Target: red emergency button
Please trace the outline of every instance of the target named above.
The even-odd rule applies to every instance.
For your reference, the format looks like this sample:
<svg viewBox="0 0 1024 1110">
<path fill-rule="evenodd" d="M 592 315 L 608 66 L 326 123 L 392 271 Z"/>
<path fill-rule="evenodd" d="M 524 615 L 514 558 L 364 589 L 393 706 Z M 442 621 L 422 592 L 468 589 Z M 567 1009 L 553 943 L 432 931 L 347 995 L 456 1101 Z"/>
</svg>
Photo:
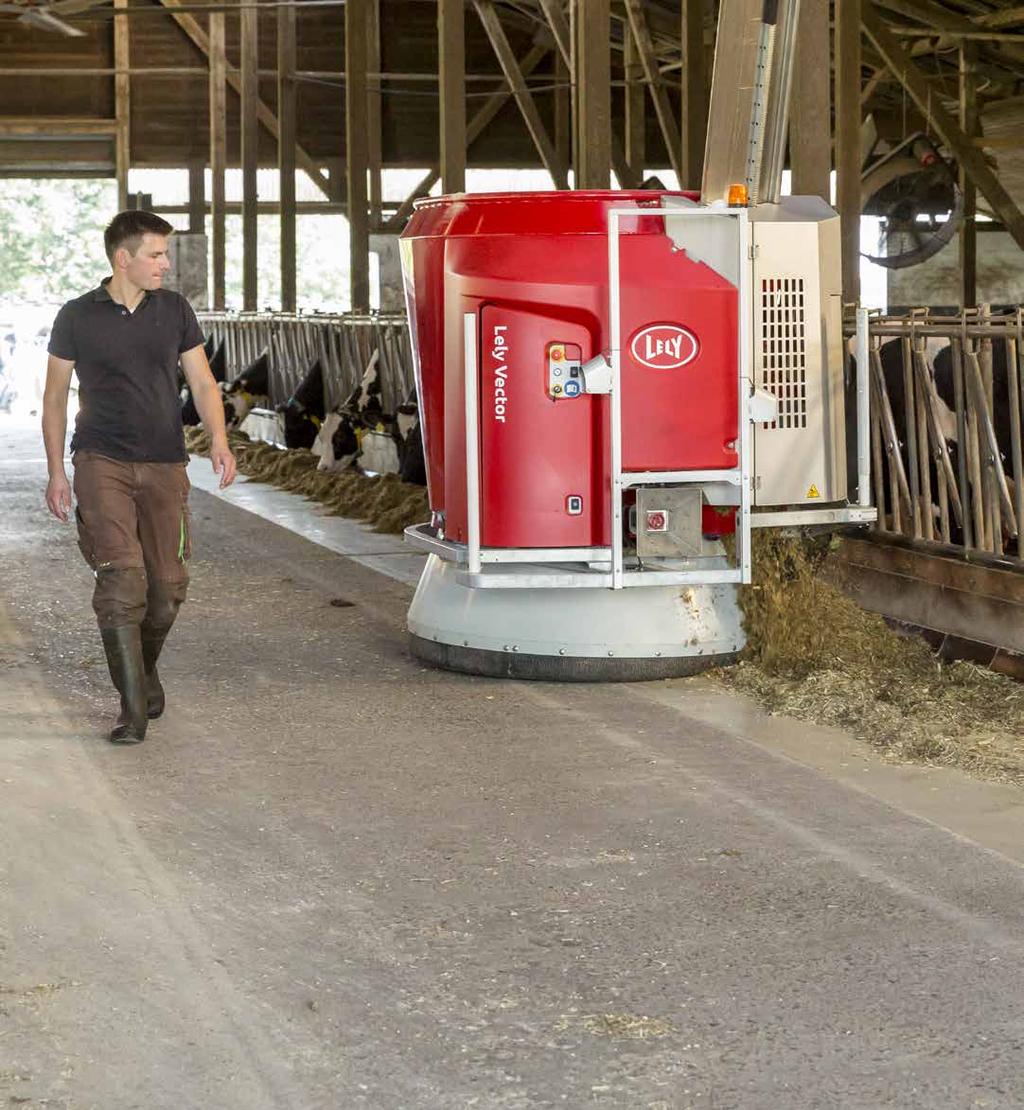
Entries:
<svg viewBox="0 0 1024 1110">
<path fill-rule="evenodd" d="M 645 530 L 648 532 L 663 532 L 667 531 L 668 525 L 668 513 L 662 510 L 654 510 L 645 512 Z"/>
</svg>

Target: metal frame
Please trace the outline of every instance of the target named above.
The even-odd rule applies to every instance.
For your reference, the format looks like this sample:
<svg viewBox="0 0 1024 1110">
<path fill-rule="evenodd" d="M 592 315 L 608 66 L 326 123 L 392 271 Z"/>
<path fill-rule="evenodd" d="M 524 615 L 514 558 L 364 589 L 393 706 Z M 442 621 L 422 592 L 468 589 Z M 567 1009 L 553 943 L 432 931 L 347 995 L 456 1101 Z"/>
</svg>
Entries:
<svg viewBox="0 0 1024 1110">
<path fill-rule="evenodd" d="M 737 515 L 737 567 L 726 571 L 637 572 L 653 584 L 656 575 L 664 585 L 724 582 L 750 583 L 751 579 L 750 537 L 752 428 L 749 416 L 749 401 L 752 385 L 750 319 L 749 215 L 746 208 L 641 208 L 631 205 L 609 209 L 609 278 L 612 390 L 610 398 L 611 416 L 611 491 L 612 589 L 641 584 L 625 572 L 623 561 L 622 528 L 622 493 L 626 488 L 664 483 L 699 484 L 726 482 L 740 487 L 740 502 Z M 621 331 L 619 283 L 619 240 L 621 219 L 630 216 L 648 216 L 658 212 L 680 218 L 732 217 L 738 221 L 739 282 L 738 329 L 738 432 L 739 466 L 733 469 L 694 471 L 622 472 L 621 357 Z"/>
<path fill-rule="evenodd" d="M 1024 311 L 996 317 L 974 309 L 955 316 L 916 314 L 906 317 L 872 317 L 868 323 L 872 392 L 871 432 L 874 444 L 873 476 L 876 502 L 881 506 L 887 487 L 890 517 L 881 514 L 875 530 L 888 536 L 903 534 L 912 542 L 950 546 L 953 520 L 962 532 L 955 546 L 970 560 L 989 553 L 1024 564 L 1024 416 L 1020 407 L 1024 388 Z M 945 339 L 950 343 L 958 455 L 955 469 L 951 464 L 937 416 L 938 397 L 931 371 L 925 360 L 923 346 L 926 338 Z M 899 339 L 910 385 L 904 388 L 905 437 L 901 444 L 881 362 L 880 343 L 887 339 Z M 999 454 L 991 395 L 993 345 L 1004 345 L 1009 406 L 1009 455 L 1005 466 Z M 928 461 L 935 463 L 937 488 L 933 491 Z"/>
<path fill-rule="evenodd" d="M 858 308 L 856 312 L 857 406 L 858 489 L 858 506 L 870 507 L 871 480 L 870 465 L 870 433 L 869 344 L 869 311 L 865 308 Z"/>
</svg>

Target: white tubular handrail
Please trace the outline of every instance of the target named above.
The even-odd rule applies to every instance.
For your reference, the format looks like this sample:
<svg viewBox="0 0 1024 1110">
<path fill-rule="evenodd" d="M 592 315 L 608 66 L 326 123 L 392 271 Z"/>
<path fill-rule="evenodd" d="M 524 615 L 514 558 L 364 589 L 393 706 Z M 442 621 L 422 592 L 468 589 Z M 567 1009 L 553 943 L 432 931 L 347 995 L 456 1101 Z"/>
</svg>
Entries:
<svg viewBox="0 0 1024 1110">
<path fill-rule="evenodd" d="M 608 209 L 610 363 L 612 372 L 612 389 L 610 397 L 610 509 L 612 553 L 611 582 L 613 590 L 627 586 L 623 554 L 622 517 L 622 495 L 625 488 L 656 482 L 700 484 L 711 479 L 740 485 L 740 502 L 737 515 L 737 566 L 724 581 L 751 582 L 751 485 L 753 432 L 749 408 L 753 386 L 751 366 L 751 312 L 749 252 L 749 218 L 746 208 L 728 208 L 640 207 L 633 205 Z M 626 217 L 668 215 L 676 219 L 735 218 L 737 222 L 738 327 L 737 332 L 738 403 L 738 467 L 723 471 L 679 471 L 624 474 L 622 470 L 621 349 L 622 345 L 619 241 L 621 220 Z"/>
<path fill-rule="evenodd" d="M 477 316 L 475 312 L 464 313 L 464 375 L 467 524 L 468 569 L 470 573 L 479 573 L 481 569 L 480 484 L 479 453 L 478 359 L 477 352 Z"/>
<path fill-rule="evenodd" d="M 870 469 L 870 401 L 869 378 L 869 311 L 865 308 L 857 308 L 856 313 L 856 337 L 855 342 L 857 366 L 857 440 L 858 462 L 858 503 L 862 508 L 871 506 Z"/>
</svg>

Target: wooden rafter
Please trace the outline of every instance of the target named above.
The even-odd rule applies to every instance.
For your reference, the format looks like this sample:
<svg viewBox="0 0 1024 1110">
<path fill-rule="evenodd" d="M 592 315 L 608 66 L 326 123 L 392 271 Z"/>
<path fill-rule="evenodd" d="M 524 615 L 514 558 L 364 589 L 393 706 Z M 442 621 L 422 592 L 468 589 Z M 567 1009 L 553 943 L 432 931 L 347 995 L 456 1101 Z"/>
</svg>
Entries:
<svg viewBox="0 0 1024 1110">
<path fill-rule="evenodd" d="M 624 0 L 630 29 L 636 45 L 672 167 L 681 183 L 684 179 L 679 128 L 671 110 L 667 92 L 662 80 L 644 10 L 643 0 Z"/>
<path fill-rule="evenodd" d="M 977 31 L 979 27 L 1002 26 L 1006 24 L 989 22 L 986 16 L 1000 13 L 987 13 L 968 17 L 932 0 L 881 0 L 876 6 L 917 21 L 934 34 L 970 34 Z M 993 74 L 1000 74 L 1004 80 L 1011 76 L 1017 78 L 1024 76 L 1024 46 L 1011 43 L 1002 43 L 1002 50 L 996 51 L 987 48 L 983 68 Z M 932 47 L 929 42 L 918 42 L 911 50 L 912 54 L 923 55 L 932 52 Z"/>
<path fill-rule="evenodd" d="M 862 23 L 866 34 L 919 109 L 990 204 L 994 213 L 1019 246 L 1024 247 L 1024 216 L 989 167 L 983 155 L 948 112 L 940 105 L 938 97 L 928 84 L 908 52 L 884 25 L 870 0 L 863 0 Z"/>
<path fill-rule="evenodd" d="M 572 31 L 561 0 L 539 0 L 562 62 L 569 75 L 575 93 L 575 82 L 572 77 L 573 68 Z M 620 185 L 624 188 L 632 188 L 638 186 L 642 180 L 643 167 L 635 167 L 627 154 L 623 143 L 613 133 L 611 141 L 611 155 L 612 165 Z M 637 128 L 642 127 L 642 110 Z M 636 107 L 634 102 L 633 112 L 635 116 Z M 625 128 L 629 131 L 628 121 Z M 641 97 L 643 93 L 642 87 L 640 91 Z"/>
<path fill-rule="evenodd" d="M 543 12 L 551 30 L 560 54 L 567 67 L 571 70 L 572 66 L 571 52 L 571 30 L 561 0 L 539 0 Z"/>
<path fill-rule="evenodd" d="M 567 169 L 560 161 L 552 141 L 544 125 L 494 6 L 492 0 L 474 0 L 474 6 L 492 46 L 541 159 L 558 189 L 567 188 Z"/>
<path fill-rule="evenodd" d="M 466 141 L 468 149 L 513 95 L 507 87 L 503 87 L 492 94 L 466 126 Z M 435 163 L 427 173 L 404 200 L 387 224 L 385 229 L 393 231 L 401 228 L 411 212 L 415 201 L 426 196 L 441 177 L 440 163 Z M 518 63 L 520 71 L 525 78 L 532 73 L 551 49 L 546 45 L 535 44 Z"/>
<path fill-rule="evenodd" d="M 59 136 L 100 136 L 115 135 L 118 127 L 117 120 L 86 117 L 0 116 L 0 136 L 31 136 L 36 135 Z"/>
<path fill-rule="evenodd" d="M 182 6 L 182 0 L 160 0 L 161 4 L 171 11 L 175 20 L 189 38 L 205 57 L 209 58 L 209 40 L 208 35 L 196 19 L 188 13 L 174 10 Z M 325 196 L 331 197 L 329 180 L 309 154 L 297 143 L 296 152 L 297 164 L 304 170 Z M 277 116 L 261 99 L 257 99 L 257 115 L 259 122 L 273 137 L 276 142 L 279 138 L 279 126 Z M 241 96 L 241 76 L 236 72 L 229 69 L 226 74 L 227 84 Z"/>
</svg>

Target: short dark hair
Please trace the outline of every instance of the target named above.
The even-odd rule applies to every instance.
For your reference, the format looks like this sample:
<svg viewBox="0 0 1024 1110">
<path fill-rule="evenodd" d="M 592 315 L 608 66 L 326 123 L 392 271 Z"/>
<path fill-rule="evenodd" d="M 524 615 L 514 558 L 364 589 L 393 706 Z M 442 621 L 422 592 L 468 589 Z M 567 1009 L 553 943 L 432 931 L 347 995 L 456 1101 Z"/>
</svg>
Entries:
<svg viewBox="0 0 1024 1110">
<path fill-rule="evenodd" d="M 118 213 L 104 231 L 104 241 L 107 257 L 112 263 L 116 251 L 124 245 L 132 255 L 136 254 L 145 233 L 168 237 L 175 230 L 171 224 L 154 213 L 142 210 L 127 210 Z"/>
</svg>

